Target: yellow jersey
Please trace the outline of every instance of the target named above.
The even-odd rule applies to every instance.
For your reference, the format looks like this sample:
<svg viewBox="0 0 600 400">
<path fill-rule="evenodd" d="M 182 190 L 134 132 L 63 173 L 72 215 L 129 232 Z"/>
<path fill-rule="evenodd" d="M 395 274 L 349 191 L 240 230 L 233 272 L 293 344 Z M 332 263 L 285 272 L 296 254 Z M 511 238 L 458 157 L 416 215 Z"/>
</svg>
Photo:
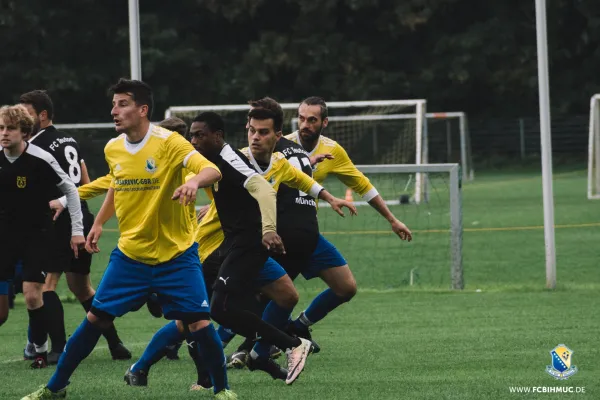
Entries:
<svg viewBox="0 0 600 400">
<path fill-rule="evenodd" d="M 271 185 L 277 191 L 281 183 L 308 194 L 314 198 L 318 198 L 319 192 L 324 188 L 312 178 L 304 173 L 299 169 L 293 166 L 285 157 L 282 153 L 278 152 L 273 153 L 271 157 L 270 164 L 263 170 L 253 156 L 249 148 L 244 148 L 239 150 L 249 159 L 255 170 L 265 178 Z"/>
<path fill-rule="evenodd" d="M 155 265 L 169 261 L 181 254 L 194 243 L 194 227 L 190 219 L 189 207 L 182 206 L 176 201 L 171 200 L 173 192 L 185 182 L 183 168 L 196 174 L 205 168 L 212 168 L 218 171 L 217 167 L 202 156 L 181 135 L 151 124 L 147 133 L 141 142 L 134 144 L 127 142 L 125 133 L 111 140 L 105 147 L 105 157 L 110 170 L 111 184 L 115 191 L 114 204 L 121 234 L 118 243 L 119 249 L 127 256 L 139 262 L 150 265 Z"/>
<path fill-rule="evenodd" d="M 200 222 L 196 231 L 196 240 L 199 245 L 199 255 L 201 262 L 204 262 L 208 256 L 216 250 L 224 240 L 224 233 L 221 226 L 216 207 L 211 190 L 206 189 L 206 192 L 211 202 L 208 210 L 204 217 Z"/>
<path fill-rule="evenodd" d="M 313 177 L 318 183 L 323 183 L 329 174 L 333 174 L 344 184 L 363 197 L 364 201 L 370 201 L 379 194 L 366 176 L 356 168 L 343 147 L 335 141 L 320 134 L 317 144 L 313 150 L 309 152 L 309 156 L 328 153 L 333 155 L 334 159 L 331 160 L 327 159 L 313 166 Z M 288 139 L 301 145 L 298 131 L 285 136 Z"/>
</svg>

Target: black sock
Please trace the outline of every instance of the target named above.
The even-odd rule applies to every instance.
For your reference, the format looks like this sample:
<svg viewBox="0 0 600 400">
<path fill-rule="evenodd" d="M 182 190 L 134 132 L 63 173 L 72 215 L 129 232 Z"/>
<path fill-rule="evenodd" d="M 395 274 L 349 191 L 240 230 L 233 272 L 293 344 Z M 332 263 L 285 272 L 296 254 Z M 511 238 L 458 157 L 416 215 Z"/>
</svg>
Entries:
<svg viewBox="0 0 600 400">
<path fill-rule="evenodd" d="M 44 305 L 40 306 L 42 307 L 32 310 L 28 309 L 29 319 L 29 324 L 31 331 L 31 339 L 36 348 L 36 353 L 43 353 L 47 352 L 47 334 L 45 316 L 46 311 Z"/>
<path fill-rule="evenodd" d="M 55 291 L 47 291 L 43 293 L 43 300 L 47 319 L 46 326 L 48 334 L 52 343 L 52 351 L 59 353 L 63 351 L 66 344 L 66 336 L 64 318 L 64 311 L 62 303 Z"/>
<path fill-rule="evenodd" d="M 253 348 L 256 342 L 252 339 L 250 338 L 246 338 L 239 346 L 237 350 L 238 352 L 243 351 L 245 351 L 250 352 Z"/>
<path fill-rule="evenodd" d="M 110 349 L 116 346 L 121 343 L 121 339 L 119 337 L 113 322 L 109 327 L 102 332 L 103 335 L 107 341 Z M 88 299 L 82 302 L 81 303 L 86 312 L 90 311 L 94 299 L 94 295 Z"/>
<path fill-rule="evenodd" d="M 238 294 L 214 291 L 211 305 L 211 317 L 221 325 L 226 326 L 235 332 L 253 340 L 259 338 L 278 347 L 283 350 L 296 347 L 301 344 L 300 339 L 292 337 L 268 323 L 264 321 L 258 316 L 247 309 L 248 301 L 247 296 L 242 296 Z"/>
</svg>

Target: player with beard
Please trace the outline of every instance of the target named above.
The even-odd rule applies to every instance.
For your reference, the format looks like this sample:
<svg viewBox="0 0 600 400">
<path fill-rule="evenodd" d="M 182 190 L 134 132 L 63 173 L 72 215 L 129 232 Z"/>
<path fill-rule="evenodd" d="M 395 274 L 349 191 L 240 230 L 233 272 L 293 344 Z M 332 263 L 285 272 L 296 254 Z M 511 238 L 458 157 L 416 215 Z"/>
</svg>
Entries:
<svg viewBox="0 0 600 400">
<path fill-rule="evenodd" d="M 322 134 L 328 123 L 328 112 L 326 102 L 321 97 L 309 97 L 301 102 L 298 109 L 298 131 L 286 136 L 286 138 L 300 145 L 312 157 L 316 157 L 319 162 L 313 169 L 313 176 L 316 181 L 322 183 L 330 174 L 335 176 L 343 183 L 361 196 L 389 222 L 392 230 L 401 240 L 412 241 L 412 234 L 405 224 L 395 217 L 370 181 L 355 166 L 344 149 L 338 143 Z M 304 277 L 320 276 L 330 287 L 317 296 L 300 316 L 290 324 L 291 331 L 300 337 L 311 338 L 309 327 L 321 320 L 334 309 L 353 298 L 357 290 L 356 281 L 346 261 L 333 244 L 327 240 L 320 234 L 314 254 L 320 261 L 311 264 L 311 271 Z"/>
</svg>

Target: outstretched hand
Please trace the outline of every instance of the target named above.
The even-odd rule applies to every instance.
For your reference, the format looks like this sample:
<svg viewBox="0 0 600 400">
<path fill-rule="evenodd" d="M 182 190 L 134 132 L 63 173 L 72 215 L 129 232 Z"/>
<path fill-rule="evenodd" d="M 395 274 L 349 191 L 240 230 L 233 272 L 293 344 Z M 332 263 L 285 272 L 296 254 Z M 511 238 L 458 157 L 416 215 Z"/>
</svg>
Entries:
<svg viewBox="0 0 600 400">
<path fill-rule="evenodd" d="M 412 234 L 408 227 L 403 223 L 400 221 L 396 219 L 391 225 L 394 232 L 395 233 L 399 236 L 401 240 L 405 240 L 409 242 L 412 240 Z"/>
<path fill-rule="evenodd" d="M 345 207 L 349 209 L 350 210 L 350 214 L 353 216 L 357 215 L 357 211 L 356 207 L 352 202 L 345 200 L 340 199 L 335 197 L 333 201 L 329 203 L 334 211 L 338 213 L 340 216 L 345 217 L 345 215 L 342 208 Z"/>
</svg>

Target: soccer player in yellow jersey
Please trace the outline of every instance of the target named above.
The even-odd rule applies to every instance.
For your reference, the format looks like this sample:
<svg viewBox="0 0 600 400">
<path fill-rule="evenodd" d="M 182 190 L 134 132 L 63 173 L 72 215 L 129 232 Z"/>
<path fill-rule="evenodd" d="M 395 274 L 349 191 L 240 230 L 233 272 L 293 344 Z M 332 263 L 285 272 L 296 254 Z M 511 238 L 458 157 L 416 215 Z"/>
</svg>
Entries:
<svg viewBox="0 0 600 400">
<path fill-rule="evenodd" d="M 87 239 L 86 250 L 98 253 L 98 241 L 104 224 L 115 212 L 121 233 L 117 248 L 112 252 L 108 267 L 98 288 L 91 311 L 69 340 L 55 372 L 46 386 L 28 396 L 23 400 L 64 398 L 69 379 L 81 361 L 91 353 L 107 323 L 144 303 L 151 293 L 157 292 L 166 318 L 180 321 L 186 326 L 187 340 L 200 343 L 198 348 L 210 374 L 217 399 L 237 399 L 236 395 L 229 390 L 222 346 L 209 319 L 209 304 L 199 262 L 193 229 L 186 206 L 195 200 L 197 189 L 217 182 L 222 177 L 217 167 L 203 157 L 181 136 L 153 125 L 149 121 L 153 104 L 152 89 L 141 81 L 122 79 L 110 89 L 113 93 L 113 107 L 111 113 L 119 136 L 108 143 L 105 149 L 105 155 L 112 178 L 111 187 Z M 175 323 L 169 323 L 154 335 L 168 341 L 159 345 L 163 348 L 179 339 L 179 331 Z M 184 183 L 182 168 L 195 172 L 196 176 Z"/>
<path fill-rule="evenodd" d="M 343 148 L 335 141 L 322 135 L 328 123 L 328 112 L 326 104 L 321 97 L 309 97 L 300 103 L 298 111 L 298 122 L 299 130 L 285 137 L 301 145 L 303 149 L 307 151 L 309 156 L 314 157 L 320 162 L 313 167 L 313 176 L 317 182 L 323 182 L 330 174 L 335 176 L 347 186 L 356 192 L 385 218 L 391 225 L 392 230 L 403 240 L 411 241 L 412 237 L 411 231 L 393 215 L 376 189 L 370 182 L 354 165 Z M 346 261 L 336 248 L 320 234 L 319 239 L 312 262 L 310 276 L 303 272 L 304 276 L 308 279 L 313 276 L 319 276 L 328 284 L 329 288 L 317 296 L 305 311 L 290 326 L 293 332 L 302 337 L 311 338 L 309 327 L 322 319 L 331 311 L 340 305 L 350 300 L 356 293 L 356 282 L 350 270 Z"/>
</svg>

